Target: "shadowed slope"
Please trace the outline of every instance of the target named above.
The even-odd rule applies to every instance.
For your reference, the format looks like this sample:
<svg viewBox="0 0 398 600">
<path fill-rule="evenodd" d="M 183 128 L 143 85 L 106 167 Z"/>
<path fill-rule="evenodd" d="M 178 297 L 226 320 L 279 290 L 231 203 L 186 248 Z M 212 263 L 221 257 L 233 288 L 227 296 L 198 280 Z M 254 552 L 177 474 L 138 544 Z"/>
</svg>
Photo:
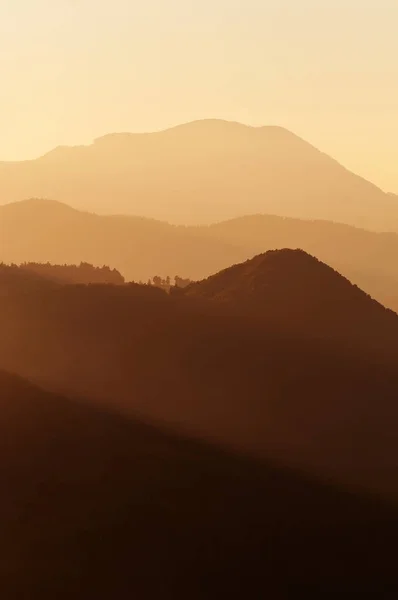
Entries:
<svg viewBox="0 0 398 600">
<path fill-rule="evenodd" d="M 231 267 L 201 282 L 191 284 L 184 292 L 189 296 L 210 300 L 224 309 L 230 309 L 233 313 L 254 315 L 286 331 L 298 331 L 310 337 L 345 340 L 351 343 L 366 343 L 376 348 L 398 343 L 398 316 L 381 305 L 330 267 L 301 250 L 285 249 L 267 252 L 243 263 Z"/>
<path fill-rule="evenodd" d="M 397 584 L 394 559 L 384 540 L 397 532 L 396 512 L 375 502 L 309 481 L 294 473 L 227 454 L 203 444 L 180 439 L 92 407 L 42 391 L 0 371 L 0 419 L 2 490 L 0 501 L 1 550 L 0 589 L 6 600 L 72 598 L 79 600 L 133 597 L 150 600 L 219 598 L 231 595 L 285 599 L 304 593 L 310 598 L 339 593 L 342 588 L 358 595 L 382 589 L 393 595 Z"/>
<path fill-rule="evenodd" d="M 237 304 L 229 314 L 217 301 L 184 296 L 170 296 L 151 286 L 59 286 L 53 289 L 22 290 L 0 297 L 0 365 L 34 379 L 49 388 L 89 397 L 125 414 L 141 414 L 145 420 L 167 423 L 172 428 L 259 456 L 268 457 L 350 485 L 362 486 L 381 494 L 398 496 L 396 473 L 397 440 L 396 433 L 398 378 L 396 371 L 397 342 L 396 317 L 353 288 L 347 282 L 325 266 L 304 254 L 304 262 L 331 273 L 332 283 L 337 278 L 336 291 L 345 297 L 348 288 L 348 313 L 336 313 L 348 323 L 357 312 L 361 319 L 351 328 L 326 329 L 330 306 L 307 320 L 312 329 L 301 331 L 291 316 L 295 300 L 293 296 L 281 299 L 281 306 L 287 309 L 289 299 L 293 307 L 278 324 L 258 316 Z M 320 297 L 310 289 L 320 283 L 311 276 L 304 287 L 307 297 Z"/>
</svg>

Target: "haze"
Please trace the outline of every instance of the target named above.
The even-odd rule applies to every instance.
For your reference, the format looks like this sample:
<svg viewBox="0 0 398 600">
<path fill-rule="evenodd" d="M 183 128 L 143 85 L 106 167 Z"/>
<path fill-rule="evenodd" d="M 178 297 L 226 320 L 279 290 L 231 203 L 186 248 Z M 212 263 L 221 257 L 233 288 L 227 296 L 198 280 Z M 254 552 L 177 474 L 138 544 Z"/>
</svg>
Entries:
<svg viewBox="0 0 398 600">
<path fill-rule="evenodd" d="M 152 131 L 200 118 L 224 118 L 254 125 L 277 124 L 290 129 L 387 191 L 398 192 L 398 175 L 395 165 L 398 148 L 398 123 L 396 116 L 398 101 L 398 38 L 396 34 L 398 6 L 394 0 L 351 0 L 319 3 L 314 0 L 247 0 L 244 5 L 236 0 L 221 0 L 196 2 L 179 0 L 148 0 L 144 4 L 131 0 L 98 1 L 3 0 L 0 7 L 0 50 L 2 81 L 0 99 L 0 160 L 34 158 L 61 144 L 89 143 L 103 133 L 118 131 Z"/>
</svg>

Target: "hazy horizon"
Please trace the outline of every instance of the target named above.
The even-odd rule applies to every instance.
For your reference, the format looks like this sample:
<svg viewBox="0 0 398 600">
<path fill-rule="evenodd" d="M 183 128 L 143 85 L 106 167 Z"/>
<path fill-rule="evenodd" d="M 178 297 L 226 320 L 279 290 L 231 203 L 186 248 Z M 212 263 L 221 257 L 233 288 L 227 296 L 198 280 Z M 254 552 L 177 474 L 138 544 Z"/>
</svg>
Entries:
<svg viewBox="0 0 398 600">
<path fill-rule="evenodd" d="M 398 192 L 398 177 L 394 159 L 398 150 L 398 125 L 394 126 L 398 94 L 397 63 L 398 43 L 395 31 L 398 15 L 398 6 L 390 0 L 360 2 L 353 0 L 318 6 L 311 0 L 299 4 L 292 0 L 248 1 L 243 12 L 240 3 L 222 0 L 198 3 L 175 0 L 166 4 L 158 0 L 150 0 L 143 6 L 124 0 L 97 4 L 92 0 L 59 2 L 14 0 L 0 6 L 0 47 L 5 58 L 2 68 L 3 93 L 0 99 L 0 160 L 24 160 L 38 157 L 57 146 L 86 144 L 106 133 L 157 131 L 197 119 L 218 118 L 255 125 L 278 125 L 294 132 L 360 175 L 387 191 Z"/>
</svg>

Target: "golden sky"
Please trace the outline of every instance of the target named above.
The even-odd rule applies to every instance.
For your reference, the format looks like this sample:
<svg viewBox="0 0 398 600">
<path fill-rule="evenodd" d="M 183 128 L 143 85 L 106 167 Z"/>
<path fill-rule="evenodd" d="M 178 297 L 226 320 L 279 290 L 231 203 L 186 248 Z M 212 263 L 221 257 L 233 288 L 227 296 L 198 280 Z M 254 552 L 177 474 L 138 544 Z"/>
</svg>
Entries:
<svg viewBox="0 0 398 600">
<path fill-rule="evenodd" d="M 358 173 L 370 179 L 387 191 L 398 191 L 398 1 L 391 0 L 144 0 L 0 0 L 0 159 L 23 159 L 37 156 L 60 144 L 88 143 L 94 138 L 108 132 L 156 130 L 199 118 L 224 118 L 256 125 L 278 124 L 292 130 Z"/>
</svg>

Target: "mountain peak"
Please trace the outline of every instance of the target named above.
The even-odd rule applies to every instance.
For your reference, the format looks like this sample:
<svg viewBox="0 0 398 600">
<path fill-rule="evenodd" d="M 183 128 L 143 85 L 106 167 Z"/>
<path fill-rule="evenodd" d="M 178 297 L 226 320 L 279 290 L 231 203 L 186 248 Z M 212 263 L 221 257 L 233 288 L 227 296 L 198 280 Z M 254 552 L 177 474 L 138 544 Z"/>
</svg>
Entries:
<svg viewBox="0 0 398 600">
<path fill-rule="evenodd" d="M 351 286 L 347 280 L 331 268 L 303 250 L 285 248 L 277 250 L 272 250 L 258 255 L 253 258 L 224 270 L 197 284 L 197 291 L 210 296 L 217 295 L 217 287 L 221 290 L 224 297 L 226 290 L 233 291 L 232 283 L 236 285 L 235 291 L 242 286 L 250 286 L 245 292 L 253 293 L 258 291 L 260 284 L 275 293 L 275 284 L 282 285 L 294 285 L 296 280 L 309 277 L 323 275 L 335 276 L 337 280 Z"/>
<path fill-rule="evenodd" d="M 376 339 L 380 339 L 385 335 L 389 335 L 389 329 L 393 330 L 396 340 L 398 332 L 398 319 L 396 315 L 377 302 L 332 268 L 301 249 L 284 249 L 271 251 L 258 255 L 243 263 L 235 265 L 203 281 L 191 285 L 187 290 L 187 295 L 204 299 L 238 314 L 256 315 L 280 328 L 292 331 L 299 331 L 310 336 L 332 338 L 345 338 L 356 341 L 364 336 L 363 322 L 367 323 L 366 336 L 372 329 Z"/>
<path fill-rule="evenodd" d="M 368 182 L 345 169 L 334 160 L 295 134 L 279 126 L 257 127 L 220 119 L 205 119 L 187 123 L 162 131 L 147 133 L 114 133 L 100 137 L 87 146 L 63 146 L 55 149 L 40 159 L 13 164 L 1 163 L 0 194 L 9 201 L 15 201 L 27 196 L 54 197 L 64 202 L 73 199 L 73 204 L 82 209 L 101 213 L 118 212 L 140 215 L 185 225 L 209 223 L 253 213 L 270 213 L 297 218 L 330 220 L 383 231 L 397 229 L 398 205 L 395 199 Z"/>
<path fill-rule="evenodd" d="M 300 140 L 303 143 L 307 143 L 293 133 L 283 127 L 277 126 L 254 126 L 235 121 L 223 119 L 200 119 L 184 123 L 171 127 L 157 131 L 137 132 L 116 132 L 107 134 L 99 137 L 94 140 L 94 145 L 105 144 L 111 142 L 118 142 L 151 137 L 166 136 L 208 136 L 229 135 L 233 136 L 242 134 L 247 135 L 253 134 L 257 135 L 266 134 L 274 138 L 280 137 L 286 140 L 288 138 Z M 211 137 L 208 141 L 211 142 Z"/>
</svg>

